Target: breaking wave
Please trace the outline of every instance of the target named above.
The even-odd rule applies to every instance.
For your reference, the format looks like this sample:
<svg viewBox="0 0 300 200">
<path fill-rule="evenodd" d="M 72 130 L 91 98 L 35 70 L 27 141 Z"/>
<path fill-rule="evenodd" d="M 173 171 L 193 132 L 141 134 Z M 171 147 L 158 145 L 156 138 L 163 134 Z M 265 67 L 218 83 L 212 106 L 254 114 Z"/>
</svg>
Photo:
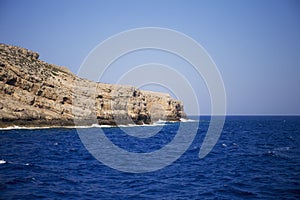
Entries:
<svg viewBox="0 0 300 200">
<path fill-rule="evenodd" d="M 152 124 L 145 124 L 139 125 L 135 124 L 119 125 L 103 125 L 95 124 L 84 126 L 49 126 L 35 127 L 17 126 L 13 126 L 2 128 L 0 128 L 0 131 L 11 130 L 15 130 L 22 129 L 26 130 L 45 129 L 57 128 L 74 129 L 93 128 L 103 128 L 124 127 L 142 127 L 162 126 L 166 125 L 170 123 L 179 123 L 176 121 L 168 121 L 159 119 L 159 120 L 155 122 Z M 181 122 L 185 123 L 188 122 L 197 122 L 197 120 L 181 118 L 180 121 Z"/>
</svg>

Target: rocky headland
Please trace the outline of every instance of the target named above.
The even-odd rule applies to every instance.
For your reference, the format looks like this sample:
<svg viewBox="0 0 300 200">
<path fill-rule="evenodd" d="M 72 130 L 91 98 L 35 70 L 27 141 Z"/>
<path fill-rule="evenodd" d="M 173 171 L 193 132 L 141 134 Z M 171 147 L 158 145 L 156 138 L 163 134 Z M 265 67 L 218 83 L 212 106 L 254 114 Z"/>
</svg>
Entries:
<svg viewBox="0 0 300 200">
<path fill-rule="evenodd" d="M 19 126 L 26 126 L 28 127 L 89 125 L 96 124 L 102 125 L 135 124 L 150 124 L 160 119 L 170 121 L 178 121 L 186 116 L 183 109 L 183 105 L 181 101 L 172 98 L 167 94 L 148 91 L 143 91 L 131 86 L 116 85 L 93 82 L 76 76 L 67 68 L 47 63 L 39 59 L 39 54 L 23 48 L 4 44 L 0 44 L 0 127 Z"/>
</svg>

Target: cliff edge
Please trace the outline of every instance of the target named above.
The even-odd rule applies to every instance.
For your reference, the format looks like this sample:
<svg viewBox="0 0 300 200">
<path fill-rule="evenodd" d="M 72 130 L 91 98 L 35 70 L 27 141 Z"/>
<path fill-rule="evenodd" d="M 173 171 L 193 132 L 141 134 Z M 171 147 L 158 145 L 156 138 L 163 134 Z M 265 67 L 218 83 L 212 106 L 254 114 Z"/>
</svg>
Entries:
<svg viewBox="0 0 300 200">
<path fill-rule="evenodd" d="M 171 121 L 177 121 L 186 116 L 183 110 L 183 105 L 181 101 L 173 99 L 167 94 L 147 91 L 143 91 L 131 86 L 114 85 L 94 82 L 78 77 L 66 68 L 47 63 L 43 61 L 39 60 L 39 54 L 23 48 L 8 45 L 4 44 L 0 44 L 0 127 L 17 126 L 65 126 L 98 124 L 103 125 L 134 124 L 150 124 L 160 119 Z"/>
</svg>

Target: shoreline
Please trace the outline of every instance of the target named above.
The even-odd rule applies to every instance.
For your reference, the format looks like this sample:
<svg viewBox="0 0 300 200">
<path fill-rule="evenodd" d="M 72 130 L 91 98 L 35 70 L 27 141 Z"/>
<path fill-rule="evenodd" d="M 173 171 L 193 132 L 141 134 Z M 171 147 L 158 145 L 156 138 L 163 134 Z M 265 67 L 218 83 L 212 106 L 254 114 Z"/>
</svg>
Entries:
<svg viewBox="0 0 300 200">
<path fill-rule="evenodd" d="M 3 122 L 0 122 L 0 131 L 11 130 L 19 130 L 17 129 L 24 130 L 30 130 L 51 129 L 75 129 L 80 128 L 78 129 L 87 128 L 114 128 L 119 127 L 123 128 L 136 127 L 142 127 L 159 126 L 163 126 L 167 124 L 168 123 L 177 123 L 177 122 L 181 123 L 192 122 L 196 122 L 197 120 L 188 119 L 184 118 L 182 118 L 178 120 L 158 120 L 152 123 L 146 124 L 115 124 L 117 123 L 111 124 L 96 124 L 98 123 L 90 124 L 79 124 L 75 125 L 74 123 L 71 125 L 56 125 L 52 123 L 52 124 L 34 124 L 27 125 L 23 123 L 22 124 L 18 123 L 12 123 L 14 122 L 4 124 L 8 126 L 3 126 Z"/>
<path fill-rule="evenodd" d="M 24 127 L 44 127 L 89 126 L 93 124 L 105 125 L 130 124 L 151 124 L 160 118 L 164 118 L 169 121 L 177 121 L 186 116 L 183 107 L 183 102 L 172 97 L 166 93 L 148 91 L 140 90 L 133 86 L 101 83 L 78 77 L 66 68 L 48 63 L 39 59 L 39 54 L 31 51 L 25 48 L 8 45 L 0 43 L 0 92 L 2 97 L 0 100 L 0 128 L 17 126 Z"/>
</svg>

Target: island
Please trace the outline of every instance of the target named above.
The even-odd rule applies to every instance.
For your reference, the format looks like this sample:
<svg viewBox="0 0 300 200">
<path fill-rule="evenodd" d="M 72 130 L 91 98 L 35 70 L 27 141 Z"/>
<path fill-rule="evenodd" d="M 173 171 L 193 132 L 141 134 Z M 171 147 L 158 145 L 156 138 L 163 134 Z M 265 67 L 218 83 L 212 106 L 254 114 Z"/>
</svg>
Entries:
<svg viewBox="0 0 300 200">
<path fill-rule="evenodd" d="M 93 124 L 104 125 L 134 124 L 138 125 L 147 124 L 151 124 L 159 120 L 176 121 L 186 117 L 183 107 L 183 103 L 179 100 L 173 98 L 168 94 L 157 92 L 139 90 L 136 87 L 130 86 L 100 83 L 81 78 L 72 73 L 67 67 L 63 67 L 50 64 L 39 59 L 39 54 L 24 48 L 5 44 L 0 44 L 0 128 L 16 126 L 35 127 L 89 126 Z"/>
</svg>

